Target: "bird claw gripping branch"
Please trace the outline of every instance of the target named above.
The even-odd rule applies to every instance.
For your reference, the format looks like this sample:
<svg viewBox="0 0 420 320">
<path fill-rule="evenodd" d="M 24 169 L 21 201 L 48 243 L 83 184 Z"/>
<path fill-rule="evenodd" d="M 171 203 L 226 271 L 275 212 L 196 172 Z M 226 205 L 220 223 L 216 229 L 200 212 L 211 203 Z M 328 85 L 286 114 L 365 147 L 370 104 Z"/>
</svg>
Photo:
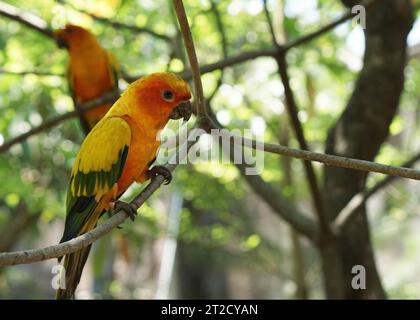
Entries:
<svg viewBox="0 0 420 320">
<path fill-rule="evenodd" d="M 159 166 L 159 165 L 151 168 L 147 173 L 148 178 L 152 179 L 152 178 L 156 176 L 161 175 L 164 177 L 164 184 L 167 185 L 172 181 L 172 175 L 171 171 L 167 168 L 163 166 Z"/>
<path fill-rule="evenodd" d="M 137 207 L 133 204 L 124 202 L 119 200 L 120 201 L 117 201 L 115 205 L 114 212 L 118 212 L 118 211 L 122 210 L 127 213 L 130 219 L 134 222 L 137 215 Z"/>
</svg>

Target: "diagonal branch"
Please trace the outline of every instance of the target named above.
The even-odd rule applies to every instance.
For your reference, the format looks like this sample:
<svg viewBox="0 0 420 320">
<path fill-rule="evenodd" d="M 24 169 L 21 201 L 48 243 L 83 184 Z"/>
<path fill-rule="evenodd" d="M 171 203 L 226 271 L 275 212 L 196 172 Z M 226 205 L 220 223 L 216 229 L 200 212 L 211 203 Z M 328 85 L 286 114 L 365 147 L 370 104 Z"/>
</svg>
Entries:
<svg viewBox="0 0 420 320">
<path fill-rule="evenodd" d="M 311 41 L 324 34 L 330 31 L 339 25 L 351 19 L 355 14 L 349 10 L 336 20 L 307 35 L 301 37 L 295 40 L 289 42 L 282 46 L 282 50 L 285 52 L 293 48 L 301 45 Z M 378 2 L 384 0 L 366 0 L 360 4 L 366 8 L 372 7 L 370 6 L 377 4 Z"/>
<path fill-rule="evenodd" d="M 258 58 L 263 57 L 275 57 L 279 50 L 275 48 L 269 48 L 267 49 L 263 49 L 251 51 L 244 52 L 237 55 L 220 60 L 214 63 L 208 64 L 200 67 L 201 74 L 204 74 L 229 67 Z M 180 74 L 181 77 L 187 80 L 192 78 L 191 71 L 185 71 Z"/>
<path fill-rule="evenodd" d="M 104 223 L 95 228 L 89 232 L 65 242 L 59 244 L 37 249 L 13 252 L 0 253 L 0 266 L 22 264 L 26 264 L 59 257 L 76 251 L 91 244 L 111 231 L 118 226 L 128 218 L 128 214 L 124 211 L 120 210 Z M 162 175 L 158 175 L 151 180 L 151 181 L 135 199 L 130 203 L 134 204 L 137 209 L 141 207 L 150 196 L 161 186 L 164 181 L 164 177 Z M 173 164 L 165 166 L 171 171 L 177 166 Z M 185 143 L 183 147 L 187 147 L 187 143 Z"/>
<path fill-rule="evenodd" d="M 276 58 L 278 66 L 278 71 L 283 84 L 287 110 L 297 139 L 301 149 L 305 150 L 309 150 L 309 148 L 304 135 L 304 132 L 298 117 L 298 108 L 294 96 L 294 94 L 290 86 L 290 80 L 287 71 L 287 66 L 285 54 L 279 54 Z M 315 172 L 311 162 L 307 161 L 304 161 L 304 166 L 310 189 L 313 203 L 320 225 L 322 235 L 328 237 L 331 233 L 330 226 L 326 217 L 323 198 L 318 185 Z"/>
<path fill-rule="evenodd" d="M 274 48 L 269 48 L 265 49 L 261 49 L 240 53 L 240 54 L 222 59 L 216 62 L 201 66 L 200 71 L 202 75 L 208 73 L 219 70 L 239 64 L 245 62 L 262 57 L 275 57 L 278 53 L 280 49 Z M 192 74 L 190 70 L 185 70 L 178 75 L 187 81 L 192 79 Z M 124 75 L 124 80 L 128 82 L 132 82 L 140 76 L 136 76 Z"/>
<path fill-rule="evenodd" d="M 182 0 L 173 0 L 173 3 L 183 37 L 191 68 L 191 72 L 194 83 L 195 95 L 196 102 L 197 112 L 196 114 L 198 118 L 207 114 L 205 105 L 203 89 L 201 81 L 200 67 L 197 58 L 192 37 L 184 7 Z"/>
<path fill-rule="evenodd" d="M 345 157 L 302 150 L 290 148 L 276 144 L 272 144 L 253 141 L 249 141 L 249 144 L 255 149 L 277 154 L 309 161 L 321 162 L 329 166 L 339 167 L 344 168 L 368 172 L 373 172 L 380 173 L 392 176 L 406 178 L 416 180 L 420 180 L 420 170 L 413 169 L 409 168 L 386 165 L 370 161 Z"/>
<path fill-rule="evenodd" d="M 246 164 L 235 164 L 242 176 L 248 183 L 256 194 L 260 196 L 271 208 L 277 215 L 292 226 L 298 232 L 314 242 L 318 241 L 319 232 L 317 222 L 312 218 L 307 217 L 301 210 L 286 199 L 268 183 L 262 179 L 260 175 L 252 175 L 246 174 Z"/>
<path fill-rule="evenodd" d="M 333 223 L 333 228 L 338 232 L 357 214 L 362 211 L 357 210 L 372 196 L 392 182 L 398 177 L 390 175 L 380 181 L 371 188 L 355 195 L 339 213 Z M 415 156 L 403 164 L 402 163 L 402 167 L 412 167 L 416 162 L 420 161 L 420 153 Z"/>
<path fill-rule="evenodd" d="M 55 77 L 64 77 L 64 74 L 53 73 L 49 72 L 35 70 L 29 71 L 13 71 L 2 68 L 0 68 L 0 74 L 12 75 L 17 76 L 34 75 L 39 76 L 43 76 L 50 77 L 48 76 Z"/>
<path fill-rule="evenodd" d="M 34 128 L 25 133 L 18 136 L 6 142 L 0 146 L 0 153 L 4 152 L 11 148 L 15 144 L 22 142 L 32 136 L 47 130 L 59 124 L 68 119 L 79 116 L 80 112 L 85 112 L 90 110 L 106 102 L 113 101 L 119 97 L 119 92 L 115 90 L 106 93 L 100 97 L 80 104 L 75 110 L 66 113 L 62 115 L 58 116 L 46 121 L 37 127 Z"/>
<path fill-rule="evenodd" d="M 250 175 L 246 173 L 247 167 L 244 163 L 236 163 L 233 158 L 232 149 L 230 149 L 229 154 L 231 161 L 237 168 L 243 177 L 248 183 L 255 193 L 261 197 L 272 209 L 278 216 L 290 224 L 292 227 L 310 240 L 314 242 L 318 241 L 319 232 L 317 222 L 303 214 L 297 207 L 293 205 L 269 184 L 264 181 L 259 175 Z M 228 140 L 231 144 L 240 143 L 240 147 L 251 147 L 257 150 L 265 151 L 265 147 L 263 143 L 252 141 L 246 138 L 238 139 L 235 135 L 228 133 L 226 129 L 217 119 L 210 106 L 208 109 L 209 115 L 209 121 L 202 123 L 202 127 L 207 133 L 212 134 L 212 130 L 217 130 L 222 138 Z"/>
<path fill-rule="evenodd" d="M 274 26 L 268 8 L 267 0 L 263 0 L 263 5 L 265 17 L 267 22 L 272 39 L 273 45 L 274 43 L 277 47 L 278 43 L 276 37 Z"/>
<path fill-rule="evenodd" d="M 226 59 L 228 56 L 228 43 L 226 35 L 225 28 L 220 12 L 216 3 L 214 0 L 210 1 L 211 6 L 211 10 L 214 16 L 216 23 L 217 28 L 220 36 L 220 40 L 223 58 Z M 219 70 L 221 73 L 218 79 L 215 87 L 213 91 L 209 96 L 207 99 L 210 104 L 211 102 L 219 90 L 219 89 L 223 82 L 224 74 L 224 70 L 223 68 Z"/>
<path fill-rule="evenodd" d="M 226 58 L 228 54 L 228 46 L 226 34 L 225 29 L 220 12 L 216 3 L 214 0 L 210 0 L 211 10 L 214 16 L 216 23 L 217 28 L 220 35 L 220 40 L 222 49 L 223 57 L 224 58 Z"/>
<path fill-rule="evenodd" d="M 16 7 L 2 1 L 0 1 L 0 14 L 11 19 L 21 23 L 41 33 L 50 38 L 54 38 L 52 30 L 48 26 L 46 22 L 37 16 L 31 13 L 22 10 Z"/>
</svg>

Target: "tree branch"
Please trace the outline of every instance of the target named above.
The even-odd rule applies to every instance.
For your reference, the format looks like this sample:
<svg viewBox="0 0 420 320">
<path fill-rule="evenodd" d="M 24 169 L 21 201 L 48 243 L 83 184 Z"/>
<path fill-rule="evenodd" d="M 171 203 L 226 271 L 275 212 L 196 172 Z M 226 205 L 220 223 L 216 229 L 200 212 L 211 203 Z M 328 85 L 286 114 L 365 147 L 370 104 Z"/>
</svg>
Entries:
<svg viewBox="0 0 420 320">
<path fill-rule="evenodd" d="M 228 44 L 225 29 L 224 22 L 223 24 L 222 18 L 218 9 L 217 5 L 214 0 L 210 0 L 211 8 L 211 12 L 213 13 L 216 23 L 217 28 L 219 33 L 223 59 L 226 59 L 228 56 Z M 213 91 L 209 96 L 207 99 L 210 104 L 212 100 L 213 100 L 223 82 L 224 74 L 224 69 L 220 69 L 221 74 L 217 81 L 216 85 Z"/>
<path fill-rule="evenodd" d="M 273 25 L 269 10 L 268 9 L 267 0 L 263 0 L 263 4 L 264 12 L 269 29 L 272 39 L 273 45 L 274 43 L 277 47 L 278 45 L 278 41 L 277 41 L 275 32 L 274 25 Z"/>
<path fill-rule="evenodd" d="M 398 177 L 395 176 L 388 176 L 376 184 L 371 188 L 355 195 L 339 213 L 334 221 L 332 226 L 335 231 L 339 233 L 344 226 L 356 215 L 361 212 L 359 208 L 372 196 L 392 182 Z M 403 164 L 402 163 L 402 167 L 412 167 L 416 162 L 420 161 L 420 153 L 415 156 Z"/>
<path fill-rule="evenodd" d="M 402 167 L 386 165 L 370 161 L 351 158 L 327 154 L 320 153 L 304 150 L 294 149 L 276 144 L 264 143 L 244 138 L 245 142 L 247 140 L 246 146 L 250 145 L 254 149 L 304 160 L 324 163 L 325 165 L 350 169 L 368 172 L 373 172 L 380 173 L 392 176 L 406 178 L 416 180 L 420 180 L 420 170 Z"/>
<path fill-rule="evenodd" d="M 98 226 L 92 230 L 71 240 L 59 244 L 38 249 L 29 250 L 6 253 L 0 253 L 0 266 L 22 264 L 26 264 L 59 257 L 76 251 L 91 244 L 121 224 L 129 216 L 125 211 L 120 210 L 104 223 Z M 151 182 L 146 187 L 131 203 L 135 205 L 137 209 L 157 190 L 164 181 L 164 177 L 160 175 L 153 178 Z M 173 170 L 175 166 L 169 166 L 168 164 L 167 168 Z"/>
<path fill-rule="evenodd" d="M 211 10 L 214 16 L 216 23 L 217 28 L 220 35 L 221 46 L 222 48 L 223 58 L 226 58 L 228 55 L 228 47 L 226 34 L 224 25 L 218 8 L 217 5 L 214 0 L 210 0 Z"/>
<path fill-rule="evenodd" d="M 16 144 L 22 142 L 32 136 L 39 133 L 47 130 L 55 126 L 68 119 L 78 116 L 80 112 L 85 112 L 90 110 L 104 103 L 112 101 L 119 97 L 119 92 L 115 90 L 106 93 L 100 97 L 80 104 L 72 111 L 56 117 L 46 121 L 39 126 L 32 129 L 27 132 L 16 137 L 6 142 L 0 146 L 0 153 L 7 151 L 11 147 Z"/>
<path fill-rule="evenodd" d="M 349 11 L 336 20 L 307 35 L 301 37 L 295 40 L 293 40 L 286 44 L 282 46 L 282 50 L 285 52 L 293 48 L 301 45 L 311 41 L 320 36 L 328 32 L 336 27 L 352 18 L 355 14 Z M 366 8 L 367 8 L 375 4 L 379 1 L 384 1 L 382 0 L 369 0 L 360 4 Z"/>
<path fill-rule="evenodd" d="M 46 22 L 37 16 L 31 13 L 22 10 L 16 7 L 2 1 L 0 1 L 0 14 L 11 19 L 21 23 L 37 31 L 50 38 L 54 38 L 52 30 L 48 26 Z"/>
<path fill-rule="evenodd" d="M 33 75 L 40 76 L 47 76 L 64 77 L 64 74 L 57 74 L 49 72 L 39 71 L 35 70 L 29 71 L 13 71 L 0 68 L 0 74 L 14 75 L 17 76 Z"/>
<path fill-rule="evenodd" d="M 208 73 L 225 68 L 233 66 L 237 64 L 241 63 L 258 58 L 263 57 L 274 57 L 278 53 L 278 49 L 272 48 L 263 49 L 245 52 L 228 58 L 217 61 L 218 62 L 208 64 L 200 67 L 200 71 L 202 75 Z M 180 73 L 179 72 L 179 76 L 188 81 L 192 79 L 192 74 L 190 70 L 187 70 Z M 131 76 L 127 75 L 123 78 L 128 82 L 132 82 L 138 78 L 137 76 Z"/>
<path fill-rule="evenodd" d="M 278 71 L 283 84 L 287 110 L 297 139 L 302 150 L 309 150 L 309 148 L 304 135 L 304 132 L 298 117 L 298 108 L 294 96 L 294 94 L 290 86 L 290 80 L 287 71 L 287 64 L 285 54 L 279 54 L 276 59 L 278 66 Z M 308 161 L 304 161 L 304 166 L 310 189 L 314 208 L 320 223 L 321 232 L 322 236 L 327 236 L 331 235 L 330 226 L 325 213 L 324 202 L 317 181 L 316 175 L 312 163 Z"/>
<path fill-rule="evenodd" d="M 197 109 L 196 114 L 198 118 L 207 114 L 206 109 L 201 79 L 200 67 L 198 63 L 193 41 L 187 18 L 182 0 L 173 0 L 173 3 L 183 37 L 191 68 L 192 77 L 194 82 L 195 94 L 196 105 Z"/>
</svg>

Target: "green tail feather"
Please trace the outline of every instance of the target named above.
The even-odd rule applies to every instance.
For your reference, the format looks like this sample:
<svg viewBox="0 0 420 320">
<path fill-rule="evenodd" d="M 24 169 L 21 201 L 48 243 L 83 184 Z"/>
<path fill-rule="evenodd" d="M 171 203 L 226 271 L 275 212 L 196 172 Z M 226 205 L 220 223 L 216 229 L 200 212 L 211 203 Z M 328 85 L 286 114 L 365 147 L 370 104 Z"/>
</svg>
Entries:
<svg viewBox="0 0 420 320">
<path fill-rule="evenodd" d="M 87 247 L 73 253 L 65 256 L 64 260 L 65 280 L 66 289 L 58 289 L 56 292 L 56 299 L 74 299 L 75 292 L 80 280 L 83 270 L 85 264 L 87 260 L 91 247 L 91 245 L 87 246 Z"/>
</svg>

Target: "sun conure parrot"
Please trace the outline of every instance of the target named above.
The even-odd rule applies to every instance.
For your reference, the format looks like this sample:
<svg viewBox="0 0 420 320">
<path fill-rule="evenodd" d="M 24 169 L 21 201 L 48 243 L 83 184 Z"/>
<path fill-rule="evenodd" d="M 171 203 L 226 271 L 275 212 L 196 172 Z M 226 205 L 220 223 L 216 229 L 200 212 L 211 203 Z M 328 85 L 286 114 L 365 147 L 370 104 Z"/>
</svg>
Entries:
<svg viewBox="0 0 420 320">
<path fill-rule="evenodd" d="M 171 179 L 171 173 L 165 167 L 159 166 L 150 167 L 154 160 L 160 144 L 157 135 L 165 126 L 170 119 L 181 119 L 188 120 L 192 111 L 190 102 L 191 92 L 187 83 L 177 76 L 171 73 L 155 73 L 139 79 L 131 84 L 103 118 L 92 130 L 87 136 L 81 146 L 73 166 L 67 196 L 67 213 L 64 234 L 60 242 L 65 242 L 94 228 L 102 214 L 108 210 L 114 210 L 124 209 L 134 221 L 136 209 L 124 202 L 117 200 L 133 182 L 141 183 L 151 178 L 157 174 L 163 174 L 168 184 Z M 90 246 L 65 256 L 64 263 L 66 289 L 57 290 L 57 298 L 73 298 L 82 273 L 83 268 L 90 250 Z"/>
<path fill-rule="evenodd" d="M 54 32 L 55 37 L 59 46 L 67 48 L 70 57 L 69 61 L 67 77 L 70 91 L 76 109 L 78 104 L 99 97 L 105 93 L 114 89 L 118 89 L 118 81 L 117 72 L 118 68 L 115 56 L 101 47 L 95 36 L 85 29 L 79 26 L 68 24 L 63 29 L 59 29 Z M 112 105 L 112 101 L 90 110 L 79 117 L 82 127 L 86 134 L 91 130 L 94 126 L 106 113 Z"/>
</svg>

